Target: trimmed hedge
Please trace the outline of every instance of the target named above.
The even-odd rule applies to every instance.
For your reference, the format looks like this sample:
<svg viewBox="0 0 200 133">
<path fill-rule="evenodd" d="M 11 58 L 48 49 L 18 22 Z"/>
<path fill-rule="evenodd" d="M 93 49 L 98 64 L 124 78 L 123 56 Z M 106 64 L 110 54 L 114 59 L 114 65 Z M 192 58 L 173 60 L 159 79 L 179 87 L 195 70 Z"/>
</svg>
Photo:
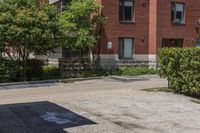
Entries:
<svg viewBox="0 0 200 133">
<path fill-rule="evenodd" d="M 158 56 L 159 72 L 160 76 L 165 77 L 167 77 L 169 82 L 169 87 L 173 89 L 175 91 L 174 92 L 188 95 L 196 97 L 200 97 L 200 49 L 198 48 L 163 48 L 158 51 Z"/>
</svg>

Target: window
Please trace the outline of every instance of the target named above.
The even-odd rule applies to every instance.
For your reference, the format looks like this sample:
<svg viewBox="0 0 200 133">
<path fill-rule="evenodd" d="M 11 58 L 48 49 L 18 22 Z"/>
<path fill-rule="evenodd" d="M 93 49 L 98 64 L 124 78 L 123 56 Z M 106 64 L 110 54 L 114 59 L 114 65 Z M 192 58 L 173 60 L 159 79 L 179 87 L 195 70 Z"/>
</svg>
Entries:
<svg viewBox="0 0 200 133">
<path fill-rule="evenodd" d="M 184 12 L 185 8 L 185 4 L 184 3 L 172 2 L 171 17 L 172 22 L 178 24 L 184 24 L 185 22 L 185 17 L 184 19 L 185 15 L 185 10 Z"/>
<path fill-rule="evenodd" d="M 65 6 L 67 5 L 68 1 L 69 0 L 62 0 L 62 5 Z"/>
<path fill-rule="evenodd" d="M 200 38 L 199 38 L 197 39 L 196 40 L 196 47 L 200 48 Z"/>
<path fill-rule="evenodd" d="M 119 58 L 122 59 L 132 59 L 133 57 L 133 39 L 129 38 L 120 38 L 119 41 L 119 48 L 118 46 L 119 52 Z"/>
<path fill-rule="evenodd" d="M 185 40 L 181 39 L 162 39 L 162 47 L 178 47 L 182 48 L 183 46 L 183 41 Z"/>
<path fill-rule="evenodd" d="M 120 0 L 119 15 L 119 20 L 122 21 L 133 21 L 134 13 L 134 1 L 132 0 Z"/>
<path fill-rule="evenodd" d="M 80 49 L 77 48 L 77 49 L 70 48 L 64 48 L 62 49 L 63 53 L 63 57 L 68 58 L 76 58 L 81 56 L 84 57 L 88 57 L 89 51 L 90 50 L 86 48 L 82 49 L 84 48 Z"/>
<path fill-rule="evenodd" d="M 62 11 L 64 11 L 65 10 L 67 5 L 69 1 L 70 0 L 64 0 L 60 1 L 62 2 Z"/>
</svg>

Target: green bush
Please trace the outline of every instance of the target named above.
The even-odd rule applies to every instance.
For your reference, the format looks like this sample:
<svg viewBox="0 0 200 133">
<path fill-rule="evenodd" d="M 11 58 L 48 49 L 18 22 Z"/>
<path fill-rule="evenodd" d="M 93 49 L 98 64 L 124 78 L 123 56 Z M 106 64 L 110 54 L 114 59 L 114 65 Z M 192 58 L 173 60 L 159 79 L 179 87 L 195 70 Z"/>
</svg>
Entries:
<svg viewBox="0 0 200 133">
<path fill-rule="evenodd" d="M 44 65 L 44 61 L 36 59 L 30 59 L 32 60 L 28 60 L 27 65 L 27 79 L 30 80 L 34 80 L 41 79 L 43 72 L 43 68 L 42 68 Z"/>
<path fill-rule="evenodd" d="M 80 71 L 79 73 L 79 77 L 90 77 L 105 76 L 110 76 L 114 75 L 119 76 L 134 76 L 138 75 L 151 74 L 155 74 L 158 72 L 154 69 L 149 69 L 148 67 L 144 67 L 140 66 L 142 67 L 125 67 L 112 70 L 98 70 L 94 71 L 96 70 L 92 71 Z"/>
<path fill-rule="evenodd" d="M 169 87 L 171 87 L 176 93 L 180 93 L 193 96 L 198 97 L 200 96 L 200 49 L 198 48 L 164 48 L 159 50 L 158 54 L 159 72 L 160 76 L 165 77 L 167 77 L 169 82 Z"/>
<path fill-rule="evenodd" d="M 22 81 L 22 74 L 23 68 L 20 66 L 22 66 L 22 62 L 19 62 L 15 60 L 3 59 L 1 57 L 0 62 L 0 82 L 11 82 Z M 32 80 L 41 79 L 42 75 L 42 66 L 44 65 L 43 61 L 35 59 L 30 59 L 32 60 L 28 60 L 26 69 L 27 73 L 27 80 Z"/>
<path fill-rule="evenodd" d="M 58 68 L 57 67 L 49 66 L 44 66 L 42 67 L 42 71 L 43 77 L 42 75 L 43 79 L 52 79 L 59 78 L 60 77 L 60 73 Z"/>
<path fill-rule="evenodd" d="M 157 73 L 156 70 L 148 68 L 149 67 L 126 67 L 124 68 L 119 69 L 120 73 L 119 74 L 127 76 L 144 75 L 145 74 L 156 74 Z"/>
<path fill-rule="evenodd" d="M 4 59 L 0 58 L 0 83 L 6 82 L 15 81 L 18 74 L 19 66 L 19 64 L 15 61 Z"/>
</svg>

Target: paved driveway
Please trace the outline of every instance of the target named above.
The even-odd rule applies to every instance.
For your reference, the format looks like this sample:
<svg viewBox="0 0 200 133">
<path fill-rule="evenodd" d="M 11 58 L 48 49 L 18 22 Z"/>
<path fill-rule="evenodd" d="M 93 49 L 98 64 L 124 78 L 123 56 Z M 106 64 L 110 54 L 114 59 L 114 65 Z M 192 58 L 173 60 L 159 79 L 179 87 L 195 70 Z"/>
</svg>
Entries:
<svg viewBox="0 0 200 133">
<path fill-rule="evenodd" d="M 167 84 L 166 80 L 158 78 L 154 76 L 146 76 L 147 80 L 138 80 L 130 82 L 122 82 L 108 78 L 102 79 L 85 81 L 68 84 L 53 84 L 38 86 L 29 86 L 29 88 L 23 87 L 20 90 L 20 87 L 13 87 L 9 90 L 0 90 L 0 133 L 81 133 L 200 133 L 200 105 L 189 101 L 192 99 L 187 97 L 170 93 L 160 92 L 146 92 L 141 89 L 145 88 L 160 87 L 166 86 Z"/>
</svg>

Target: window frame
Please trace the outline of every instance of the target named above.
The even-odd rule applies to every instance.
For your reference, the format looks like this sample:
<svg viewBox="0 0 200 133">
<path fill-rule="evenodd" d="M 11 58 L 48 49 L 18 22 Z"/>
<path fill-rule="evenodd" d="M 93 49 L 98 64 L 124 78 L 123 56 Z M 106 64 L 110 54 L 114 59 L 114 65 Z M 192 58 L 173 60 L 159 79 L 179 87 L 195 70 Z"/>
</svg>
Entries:
<svg viewBox="0 0 200 133">
<path fill-rule="evenodd" d="M 184 38 L 162 38 L 161 42 L 162 42 L 161 44 L 161 48 L 171 48 L 169 47 L 176 48 L 183 48 L 184 46 Z M 174 41 L 174 44 L 179 43 L 178 45 L 172 46 L 166 46 L 169 44 L 164 44 L 166 41 L 168 43 L 172 41 Z"/>
<path fill-rule="evenodd" d="M 122 22 L 126 22 L 124 23 L 129 22 L 135 22 L 135 1 L 133 0 L 119 0 L 119 21 Z M 126 1 L 129 2 L 133 2 L 133 4 L 131 14 L 131 20 L 125 20 L 125 15 L 126 17 L 125 12 L 125 7 L 127 6 L 124 5 Z M 122 14 L 122 19 L 121 16 L 121 2 L 123 3 L 122 7 L 123 5 Z"/>
<path fill-rule="evenodd" d="M 118 56 L 120 60 L 124 60 L 123 59 L 127 60 L 131 60 L 135 57 L 133 56 L 135 52 L 134 38 L 132 37 L 119 37 L 118 40 Z M 124 43 L 125 45 L 124 40 L 126 39 L 131 39 L 132 41 L 131 53 L 132 57 L 128 58 L 124 57 Z M 122 41 L 123 48 L 122 50 L 120 49 L 121 45 L 120 47 L 121 43 L 120 45 L 121 39 Z M 121 53 L 123 49 L 123 57 L 122 55 L 121 57 Z"/>
<path fill-rule="evenodd" d="M 171 3 L 171 21 L 173 24 L 180 25 L 184 25 L 185 23 L 185 14 L 186 10 L 185 12 L 186 7 L 185 2 L 180 2 L 172 1 Z M 176 8 L 176 4 L 182 4 L 183 6 L 183 13 L 182 18 L 183 16 L 182 20 L 183 18 L 183 22 L 178 22 L 174 21 L 176 20 L 176 15 L 177 17 L 176 12 L 177 14 Z M 174 8 L 175 6 L 174 13 L 172 14 L 173 9 L 172 11 L 174 5 Z M 173 15 L 173 18 L 172 16 Z"/>
<path fill-rule="evenodd" d="M 196 38 L 195 43 L 195 47 L 200 48 L 200 38 Z"/>
</svg>

